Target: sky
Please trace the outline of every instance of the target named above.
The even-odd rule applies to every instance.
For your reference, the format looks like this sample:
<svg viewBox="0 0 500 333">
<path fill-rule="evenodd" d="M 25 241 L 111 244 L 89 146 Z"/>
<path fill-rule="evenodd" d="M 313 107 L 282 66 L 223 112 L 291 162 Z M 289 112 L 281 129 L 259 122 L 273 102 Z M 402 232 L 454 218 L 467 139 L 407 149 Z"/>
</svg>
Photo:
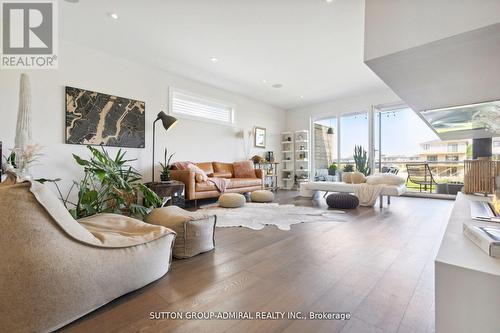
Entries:
<svg viewBox="0 0 500 333">
<path fill-rule="evenodd" d="M 419 144 L 427 141 L 440 139 L 409 107 L 396 112 L 382 113 L 382 155 L 417 155 L 420 150 Z M 365 114 L 357 114 L 359 115 L 345 116 L 341 118 L 341 158 L 351 157 L 354 150 L 354 146 L 361 144 L 367 151 L 368 147 L 368 121 Z M 326 126 L 332 126 L 337 134 L 336 122 L 327 119 L 316 122 Z M 376 118 L 376 146 L 378 146 L 378 118 Z"/>
</svg>

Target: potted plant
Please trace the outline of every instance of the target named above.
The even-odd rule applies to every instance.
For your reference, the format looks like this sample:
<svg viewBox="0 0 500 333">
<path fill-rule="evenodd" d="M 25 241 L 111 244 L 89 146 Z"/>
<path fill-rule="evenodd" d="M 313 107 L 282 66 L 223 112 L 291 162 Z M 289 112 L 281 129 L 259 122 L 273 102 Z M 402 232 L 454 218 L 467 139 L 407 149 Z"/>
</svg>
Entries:
<svg viewBox="0 0 500 333">
<path fill-rule="evenodd" d="M 344 166 L 343 171 L 344 172 L 353 172 L 354 170 L 354 166 L 352 164 L 348 164 Z"/>
<path fill-rule="evenodd" d="M 338 168 L 335 162 L 331 163 L 328 169 L 328 174 L 332 176 L 335 176 L 336 174 L 336 172 Z"/>
<path fill-rule="evenodd" d="M 164 160 L 163 164 L 162 162 L 159 163 L 162 169 L 160 176 L 161 181 L 170 181 L 170 166 L 171 168 L 170 162 L 172 158 L 175 153 L 173 153 L 167 158 L 168 152 L 167 148 L 165 148 L 164 153 Z"/>
<path fill-rule="evenodd" d="M 355 162 L 357 171 L 362 173 L 366 176 L 368 176 L 369 175 L 371 171 L 369 166 L 367 153 L 365 149 L 361 146 L 356 145 L 355 147 L 354 156 L 353 155 Z"/>
</svg>

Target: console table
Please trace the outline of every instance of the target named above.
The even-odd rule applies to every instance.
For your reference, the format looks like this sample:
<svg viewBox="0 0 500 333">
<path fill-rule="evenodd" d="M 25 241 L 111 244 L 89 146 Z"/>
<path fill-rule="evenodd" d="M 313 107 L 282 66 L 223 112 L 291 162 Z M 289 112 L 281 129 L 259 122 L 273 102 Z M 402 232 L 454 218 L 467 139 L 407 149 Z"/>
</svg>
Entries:
<svg viewBox="0 0 500 333">
<path fill-rule="evenodd" d="M 500 318 L 499 314 L 500 306 L 500 260 L 489 256 L 478 247 L 463 234 L 463 223 L 479 223 L 471 219 L 469 199 L 474 200 L 485 200 L 484 197 L 471 196 L 458 193 L 439 251 L 435 260 L 435 293 L 436 333 L 461 332 L 500 332 Z M 491 223 L 483 223 L 487 225 L 500 225 Z"/>
<path fill-rule="evenodd" d="M 185 205 L 184 193 L 185 187 L 184 183 L 174 180 L 169 181 L 161 182 L 150 182 L 143 184 L 154 192 L 160 197 L 163 198 L 163 202 L 162 206 L 171 205 L 175 205 L 180 207 L 184 207 Z"/>
</svg>

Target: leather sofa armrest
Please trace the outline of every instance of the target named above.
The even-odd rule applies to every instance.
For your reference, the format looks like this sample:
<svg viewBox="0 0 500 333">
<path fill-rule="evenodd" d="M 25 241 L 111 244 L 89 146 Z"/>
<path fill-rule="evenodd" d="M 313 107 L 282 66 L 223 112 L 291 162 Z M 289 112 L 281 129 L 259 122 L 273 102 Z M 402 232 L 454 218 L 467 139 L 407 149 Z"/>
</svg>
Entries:
<svg viewBox="0 0 500 333">
<path fill-rule="evenodd" d="M 265 173 L 264 175 L 264 170 L 260 169 L 255 169 L 255 173 L 257 177 L 257 178 L 261 179 L 261 186 L 263 190 L 264 188 L 264 179 Z"/>
<path fill-rule="evenodd" d="M 185 199 L 188 200 L 194 200 L 195 198 L 195 173 L 194 171 L 186 170 L 170 170 L 171 179 L 179 181 L 184 183 L 185 185 Z"/>
</svg>

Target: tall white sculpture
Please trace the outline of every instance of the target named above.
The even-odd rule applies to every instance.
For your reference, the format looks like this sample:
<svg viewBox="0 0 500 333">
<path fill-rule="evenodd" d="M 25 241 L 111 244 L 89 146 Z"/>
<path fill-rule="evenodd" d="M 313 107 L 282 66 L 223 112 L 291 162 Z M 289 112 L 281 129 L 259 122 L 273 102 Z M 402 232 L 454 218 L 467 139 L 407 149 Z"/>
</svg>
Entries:
<svg viewBox="0 0 500 333">
<path fill-rule="evenodd" d="M 24 151 L 28 145 L 32 144 L 31 119 L 31 92 L 29 79 L 28 75 L 22 73 L 20 79 L 19 104 L 16 130 L 15 143 L 15 149 L 19 149 L 22 151 Z"/>
</svg>

